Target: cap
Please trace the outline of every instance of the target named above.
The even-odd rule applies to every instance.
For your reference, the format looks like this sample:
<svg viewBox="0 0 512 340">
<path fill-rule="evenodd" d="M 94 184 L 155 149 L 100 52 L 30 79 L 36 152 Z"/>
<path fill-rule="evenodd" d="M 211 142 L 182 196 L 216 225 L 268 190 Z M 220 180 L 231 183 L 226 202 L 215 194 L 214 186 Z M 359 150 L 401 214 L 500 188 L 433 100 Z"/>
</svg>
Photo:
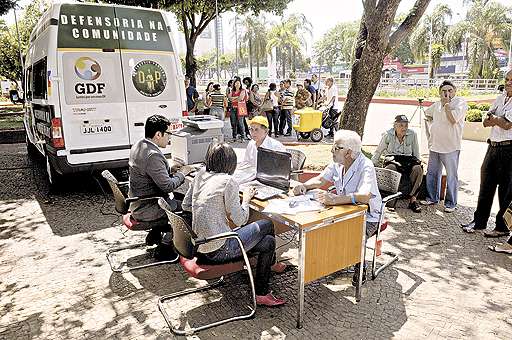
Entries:
<svg viewBox="0 0 512 340">
<path fill-rule="evenodd" d="M 408 116 L 402 115 L 397 115 L 395 118 L 395 122 L 398 123 L 409 123 L 409 121 L 407 117 Z"/>
<path fill-rule="evenodd" d="M 253 124 L 254 123 L 259 124 L 266 127 L 267 129 L 269 126 L 269 124 L 267 118 L 262 116 L 255 116 L 253 119 L 248 121 L 249 124 Z"/>
</svg>

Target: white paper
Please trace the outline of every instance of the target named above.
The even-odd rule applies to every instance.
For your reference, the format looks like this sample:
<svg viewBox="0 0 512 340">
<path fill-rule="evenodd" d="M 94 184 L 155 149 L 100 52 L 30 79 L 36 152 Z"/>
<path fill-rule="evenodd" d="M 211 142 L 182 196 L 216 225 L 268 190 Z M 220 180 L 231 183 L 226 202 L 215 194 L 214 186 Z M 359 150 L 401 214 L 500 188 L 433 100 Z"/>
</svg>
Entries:
<svg viewBox="0 0 512 340">
<path fill-rule="evenodd" d="M 312 211 L 317 211 L 323 209 L 324 207 L 321 203 L 311 200 L 308 196 L 303 195 L 297 196 L 289 197 L 285 199 L 275 199 L 269 200 L 269 203 L 262 212 L 266 213 L 294 215 L 298 213 Z"/>
</svg>

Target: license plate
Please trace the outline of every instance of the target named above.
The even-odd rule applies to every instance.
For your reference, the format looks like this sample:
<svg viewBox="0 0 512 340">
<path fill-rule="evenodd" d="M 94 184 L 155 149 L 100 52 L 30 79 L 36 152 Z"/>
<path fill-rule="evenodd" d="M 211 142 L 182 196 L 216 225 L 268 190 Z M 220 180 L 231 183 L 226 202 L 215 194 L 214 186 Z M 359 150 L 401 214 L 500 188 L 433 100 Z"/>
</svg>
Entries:
<svg viewBox="0 0 512 340">
<path fill-rule="evenodd" d="M 81 133 L 86 135 L 93 134 L 103 134 L 107 133 L 107 134 L 112 132 L 112 126 L 109 124 L 83 124 L 81 128 Z"/>
</svg>

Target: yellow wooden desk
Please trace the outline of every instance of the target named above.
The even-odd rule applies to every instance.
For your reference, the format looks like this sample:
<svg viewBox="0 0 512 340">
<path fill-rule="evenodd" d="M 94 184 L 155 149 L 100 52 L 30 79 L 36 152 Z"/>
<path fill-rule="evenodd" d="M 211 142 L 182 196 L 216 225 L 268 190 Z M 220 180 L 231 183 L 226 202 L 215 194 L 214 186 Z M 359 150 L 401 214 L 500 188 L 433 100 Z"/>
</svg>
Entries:
<svg viewBox="0 0 512 340">
<path fill-rule="evenodd" d="M 364 261 L 365 253 L 365 241 L 363 236 L 366 232 L 365 214 L 367 209 L 367 205 L 349 205 L 335 206 L 325 211 L 306 212 L 292 215 L 269 214 L 261 212 L 269 202 L 253 199 L 250 204 L 251 210 L 250 221 L 270 218 L 274 223 L 277 234 L 293 229 L 298 230 L 299 242 L 298 293 L 297 327 L 302 329 L 304 308 L 304 285 L 320 278 L 347 267 Z M 363 266 L 360 266 L 359 282 L 356 288 L 356 301 L 360 301 Z"/>
</svg>

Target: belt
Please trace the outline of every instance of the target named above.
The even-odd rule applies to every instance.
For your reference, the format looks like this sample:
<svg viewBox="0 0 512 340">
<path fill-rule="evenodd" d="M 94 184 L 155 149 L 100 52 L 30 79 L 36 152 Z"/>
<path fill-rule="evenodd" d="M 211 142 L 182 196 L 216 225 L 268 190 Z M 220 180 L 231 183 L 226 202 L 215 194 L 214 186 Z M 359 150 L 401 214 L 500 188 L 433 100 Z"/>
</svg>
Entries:
<svg viewBox="0 0 512 340">
<path fill-rule="evenodd" d="M 512 145 L 512 140 L 508 140 L 500 142 L 496 142 L 488 140 L 487 143 L 494 147 L 499 146 L 507 146 Z"/>
</svg>

